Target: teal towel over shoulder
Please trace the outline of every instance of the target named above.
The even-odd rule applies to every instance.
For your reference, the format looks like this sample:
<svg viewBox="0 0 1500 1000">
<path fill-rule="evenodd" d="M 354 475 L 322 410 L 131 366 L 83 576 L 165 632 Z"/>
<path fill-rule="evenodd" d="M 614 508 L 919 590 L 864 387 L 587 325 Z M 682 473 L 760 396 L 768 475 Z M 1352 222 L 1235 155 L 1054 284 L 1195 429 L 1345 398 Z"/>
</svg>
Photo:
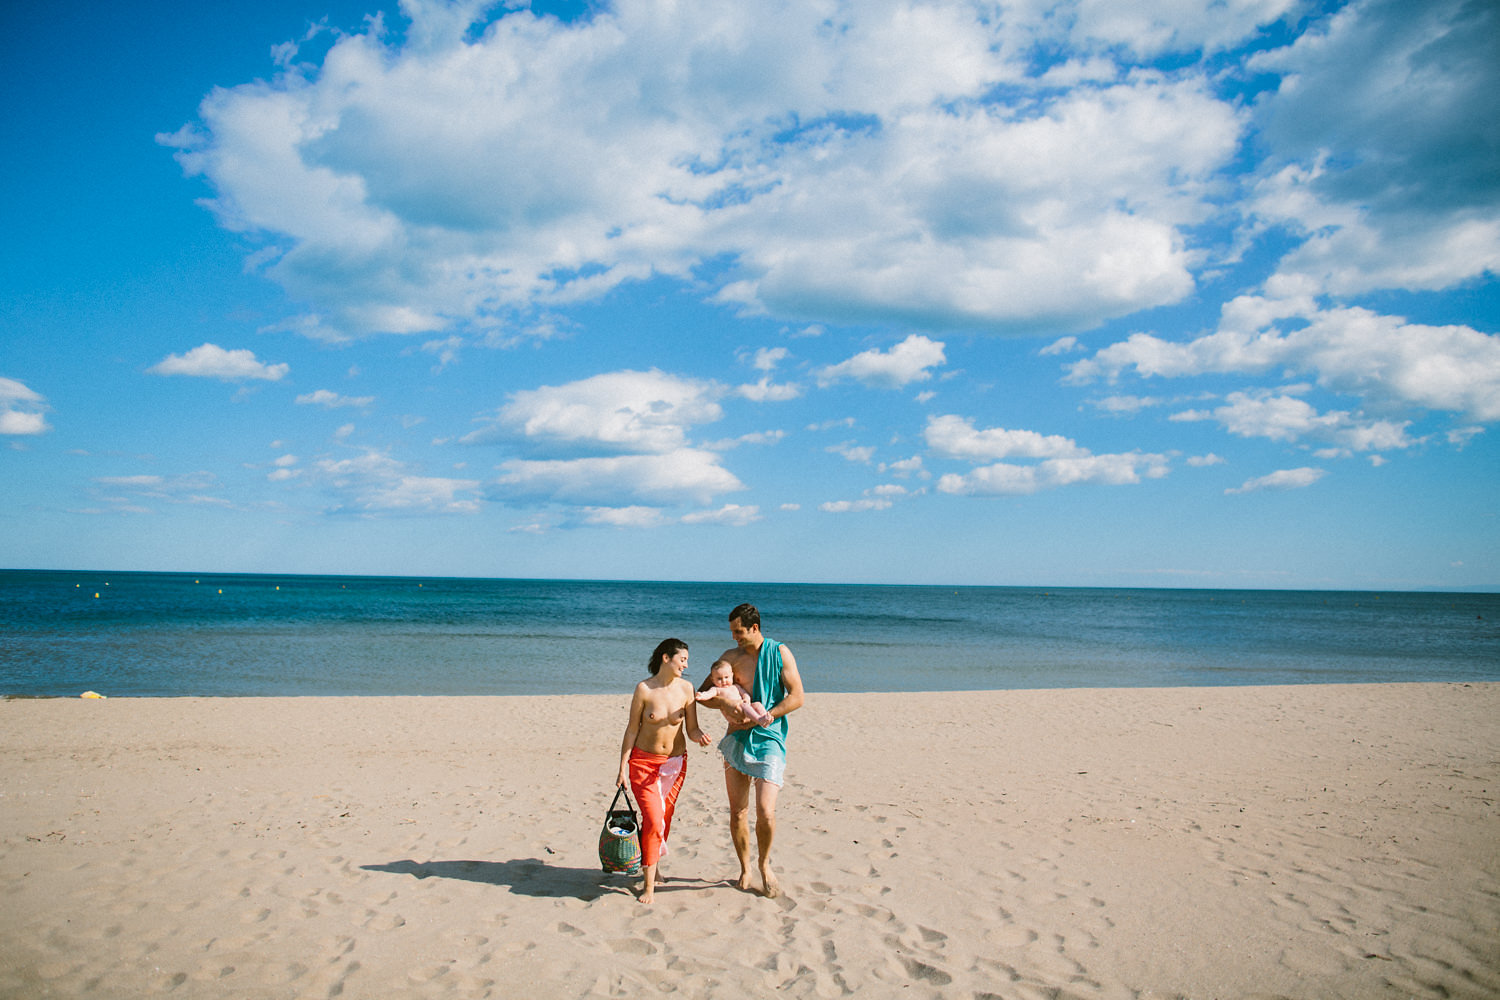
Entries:
<svg viewBox="0 0 1500 1000">
<path fill-rule="evenodd" d="M 763 643 L 760 650 L 751 693 L 752 698 L 770 710 L 785 697 L 785 687 L 782 680 L 783 662 L 780 643 L 768 637 L 763 637 Z M 768 726 L 755 726 L 737 733 L 747 753 L 758 760 L 765 760 L 767 752 L 778 752 L 784 757 L 788 719 L 783 715 Z"/>
</svg>

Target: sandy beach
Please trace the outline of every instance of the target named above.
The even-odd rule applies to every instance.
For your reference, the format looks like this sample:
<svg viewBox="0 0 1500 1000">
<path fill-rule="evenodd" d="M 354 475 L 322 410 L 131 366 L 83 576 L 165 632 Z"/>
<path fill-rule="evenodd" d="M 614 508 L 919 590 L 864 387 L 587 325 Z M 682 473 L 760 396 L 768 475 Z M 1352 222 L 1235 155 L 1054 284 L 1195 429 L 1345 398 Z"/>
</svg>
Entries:
<svg viewBox="0 0 1500 1000">
<path fill-rule="evenodd" d="M 10 700 L 0 707 L 0 997 L 583 997 L 676 993 L 696 997 L 1500 997 L 1500 685 L 1416 684 L 913 694 L 817 694 L 794 717 L 775 859 L 785 893 L 776 900 L 736 891 L 716 753 L 694 746 L 655 904 L 639 904 L 628 879 L 599 872 L 596 838 L 612 785 L 627 700 L 619 697 Z"/>
</svg>

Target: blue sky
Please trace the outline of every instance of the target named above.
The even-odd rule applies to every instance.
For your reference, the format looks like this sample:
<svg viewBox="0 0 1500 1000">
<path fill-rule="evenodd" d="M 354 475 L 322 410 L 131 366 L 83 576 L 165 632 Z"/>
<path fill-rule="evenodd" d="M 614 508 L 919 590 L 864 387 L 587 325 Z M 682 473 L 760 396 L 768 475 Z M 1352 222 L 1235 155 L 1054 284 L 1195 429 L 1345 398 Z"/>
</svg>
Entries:
<svg viewBox="0 0 1500 1000">
<path fill-rule="evenodd" d="M 642 1 L 513 7 L 475 2 L 283 0 L 215 5 L 8 4 L 0 15 L 6 153 L 0 288 L 0 566 L 47 568 L 893 583 L 1402 589 L 1500 586 L 1500 113 L 1500 16 L 1488 2 L 1225 2 L 775 3 Z"/>
</svg>

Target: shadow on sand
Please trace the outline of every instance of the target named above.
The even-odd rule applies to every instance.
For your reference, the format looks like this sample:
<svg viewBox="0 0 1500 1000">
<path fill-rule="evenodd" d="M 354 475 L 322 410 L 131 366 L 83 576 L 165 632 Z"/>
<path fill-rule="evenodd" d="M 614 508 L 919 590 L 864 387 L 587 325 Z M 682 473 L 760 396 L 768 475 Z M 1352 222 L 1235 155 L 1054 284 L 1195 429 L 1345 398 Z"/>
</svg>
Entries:
<svg viewBox="0 0 1500 1000">
<path fill-rule="evenodd" d="M 606 873 L 597 868 L 582 869 L 556 866 L 535 858 L 504 861 L 457 860 L 418 862 L 409 859 L 376 865 L 362 865 L 361 870 L 413 876 L 418 879 L 438 877 L 509 887 L 512 892 L 521 895 L 548 898 L 568 897 L 590 902 L 609 894 L 633 893 L 640 877 Z M 657 885 L 657 893 L 722 884 L 698 879 L 667 879 Z"/>
</svg>

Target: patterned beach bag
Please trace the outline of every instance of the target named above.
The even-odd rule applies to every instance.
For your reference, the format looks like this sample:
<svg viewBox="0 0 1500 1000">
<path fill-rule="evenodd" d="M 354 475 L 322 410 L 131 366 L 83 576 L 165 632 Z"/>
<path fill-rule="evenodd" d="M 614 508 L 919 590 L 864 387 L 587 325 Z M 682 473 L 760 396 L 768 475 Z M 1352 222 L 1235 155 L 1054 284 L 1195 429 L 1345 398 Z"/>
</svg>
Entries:
<svg viewBox="0 0 1500 1000">
<path fill-rule="evenodd" d="M 641 854 L 638 817 L 624 786 L 619 786 L 606 816 L 599 840 L 599 857 L 604 872 L 634 875 L 641 873 Z M 617 808 L 621 795 L 625 796 L 625 809 Z"/>
</svg>

